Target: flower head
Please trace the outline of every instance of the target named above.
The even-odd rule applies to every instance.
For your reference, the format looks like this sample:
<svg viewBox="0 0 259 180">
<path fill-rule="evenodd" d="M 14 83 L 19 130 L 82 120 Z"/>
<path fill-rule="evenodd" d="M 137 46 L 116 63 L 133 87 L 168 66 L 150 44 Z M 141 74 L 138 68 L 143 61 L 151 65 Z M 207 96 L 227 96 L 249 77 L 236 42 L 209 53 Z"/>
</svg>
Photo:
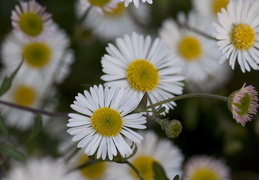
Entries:
<svg viewBox="0 0 259 180">
<path fill-rule="evenodd" d="M 81 8 L 83 11 L 83 12 L 87 10 L 91 7 L 93 7 L 94 11 L 99 12 L 97 13 L 103 14 L 105 10 L 107 12 L 112 12 L 112 9 L 116 8 L 118 3 L 121 1 L 119 0 L 77 0 L 78 2 L 76 3 L 80 3 Z"/>
<path fill-rule="evenodd" d="M 45 12 L 45 8 L 43 7 L 34 0 L 31 0 L 27 2 L 20 2 L 20 4 L 15 6 L 15 10 L 12 11 L 11 19 L 12 21 L 12 25 L 14 29 L 20 31 L 25 35 L 31 39 L 38 39 L 44 37 L 49 30 L 50 32 L 50 28 L 49 26 L 52 22 L 51 16 L 49 13 Z"/>
<path fill-rule="evenodd" d="M 236 121 L 244 126 L 246 122 L 251 121 L 252 117 L 252 115 L 256 114 L 257 110 L 256 110 L 259 106 L 257 102 L 258 100 L 258 93 L 252 85 L 246 86 L 245 88 L 245 83 L 242 88 L 232 93 L 229 97 L 228 105 L 233 115 L 233 117 Z"/>
<path fill-rule="evenodd" d="M 220 63 L 224 63 L 228 58 L 230 66 L 234 69 L 237 60 L 239 64 L 243 73 L 252 69 L 257 70 L 259 69 L 258 51 L 259 47 L 258 40 L 259 42 L 259 28 L 258 30 L 259 22 L 257 20 L 259 13 L 259 4 L 257 1 L 237 0 L 233 0 L 227 5 L 227 9 L 223 9 L 218 15 L 218 19 L 219 23 L 213 23 L 215 30 L 215 36 L 218 41 L 217 44 L 222 54 L 222 58 L 220 59 Z"/>
<path fill-rule="evenodd" d="M 158 38 L 152 43 L 150 36 L 144 37 L 133 32 L 132 36 L 126 35 L 122 38 L 116 38 L 117 47 L 111 44 L 110 43 L 106 49 L 108 54 L 104 55 L 101 62 L 103 67 L 103 72 L 107 73 L 100 78 L 106 81 L 105 85 L 110 87 L 114 86 L 127 88 L 130 91 L 134 93 L 141 99 L 146 92 L 148 96 L 148 105 L 167 99 L 171 98 L 182 93 L 182 89 L 183 83 L 181 82 L 184 78 L 181 74 L 181 68 L 178 61 L 174 59 L 169 50 Z M 165 107 L 167 112 L 176 105 L 174 101 L 163 105 Z"/>
<path fill-rule="evenodd" d="M 121 0 L 119 1 L 124 2 L 126 8 L 129 4 L 130 3 L 132 3 L 133 2 L 136 7 L 139 7 L 139 1 L 141 0 Z M 142 0 L 143 3 L 148 2 L 150 4 L 154 3 L 153 2 L 153 0 Z"/>
<path fill-rule="evenodd" d="M 188 160 L 185 166 L 184 171 L 184 176 L 183 180 L 204 180 L 202 179 L 211 180 L 229 180 L 230 178 L 229 169 L 225 164 L 223 161 L 216 159 L 212 157 L 206 156 L 195 156 Z"/>
<path fill-rule="evenodd" d="M 125 157 L 133 152 L 130 147 L 132 142 L 136 143 L 140 143 L 143 138 L 130 128 L 139 129 L 144 129 L 145 127 L 146 118 L 140 113 L 129 114 L 139 105 L 139 100 L 134 98 L 125 90 L 121 88 L 111 87 L 113 88 L 104 88 L 100 84 L 98 88 L 96 85 L 90 88 L 90 92 L 84 90 L 84 95 L 79 93 L 71 107 L 73 109 L 79 113 L 69 113 L 70 120 L 67 125 L 69 128 L 67 132 L 75 137 L 71 140 L 80 142 L 76 145 L 80 148 L 85 148 L 85 153 L 89 156 L 96 154 L 97 159 L 101 158 L 105 160 L 107 156 L 111 161 L 114 156 L 121 155 L 119 156 Z M 129 144 L 124 140 L 128 138 Z"/>
</svg>

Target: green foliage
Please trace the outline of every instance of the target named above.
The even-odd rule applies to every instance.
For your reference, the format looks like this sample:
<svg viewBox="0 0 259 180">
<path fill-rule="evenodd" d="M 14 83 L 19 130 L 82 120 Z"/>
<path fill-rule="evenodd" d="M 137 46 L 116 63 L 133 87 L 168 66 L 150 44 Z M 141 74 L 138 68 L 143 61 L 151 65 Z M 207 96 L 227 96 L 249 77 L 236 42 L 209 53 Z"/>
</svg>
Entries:
<svg viewBox="0 0 259 180">
<path fill-rule="evenodd" d="M 154 180 L 168 180 L 168 179 L 164 170 L 162 166 L 157 162 L 153 162 L 152 166 L 153 168 L 154 176 Z"/>
<path fill-rule="evenodd" d="M 23 153 L 11 146 L 1 142 L 0 147 L 0 152 L 3 154 L 7 155 L 9 157 L 21 162 L 25 162 L 26 158 L 26 157 Z"/>
<path fill-rule="evenodd" d="M 36 116 L 34 120 L 34 126 L 31 134 L 29 140 L 33 139 L 36 135 L 37 136 L 40 131 L 41 131 L 42 127 L 42 117 L 40 114 Z"/>
<path fill-rule="evenodd" d="M 0 131 L 4 134 L 2 135 L 8 136 L 8 130 L 4 122 L 2 117 L 0 115 Z"/>
</svg>

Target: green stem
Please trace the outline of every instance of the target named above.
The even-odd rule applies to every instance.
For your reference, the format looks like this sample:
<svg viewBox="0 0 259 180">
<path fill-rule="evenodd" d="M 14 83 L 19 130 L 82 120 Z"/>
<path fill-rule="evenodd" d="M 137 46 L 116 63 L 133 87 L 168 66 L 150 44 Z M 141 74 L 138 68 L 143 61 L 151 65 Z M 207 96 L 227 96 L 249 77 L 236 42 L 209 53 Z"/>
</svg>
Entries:
<svg viewBox="0 0 259 180">
<path fill-rule="evenodd" d="M 212 94 L 206 93 L 188 93 L 190 94 L 186 94 L 178 96 L 162 101 L 158 102 L 159 103 L 152 104 L 146 107 L 145 109 L 148 109 L 159 106 L 163 104 L 168 103 L 172 101 L 175 101 L 188 98 L 201 97 L 215 99 L 228 102 L 228 97 Z"/>
<path fill-rule="evenodd" d="M 125 161 L 126 164 L 131 168 L 132 168 L 132 169 L 138 176 L 140 180 L 145 180 L 142 176 L 138 170 L 133 164 L 128 161 Z"/>
</svg>

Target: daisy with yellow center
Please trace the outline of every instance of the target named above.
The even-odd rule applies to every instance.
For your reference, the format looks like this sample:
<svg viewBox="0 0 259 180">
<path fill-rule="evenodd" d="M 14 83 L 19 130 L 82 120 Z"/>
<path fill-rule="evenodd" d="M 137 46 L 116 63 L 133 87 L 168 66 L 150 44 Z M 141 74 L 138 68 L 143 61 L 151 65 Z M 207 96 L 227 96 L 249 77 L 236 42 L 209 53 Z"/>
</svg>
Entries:
<svg viewBox="0 0 259 180">
<path fill-rule="evenodd" d="M 73 57 L 72 52 L 67 50 L 69 44 L 69 40 L 66 34 L 56 26 L 52 25 L 53 32 L 43 40 L 33 41 L 35 40 L 29 40 L 26 38 L 24 38 L 20 32 L 13 32 L 8 35 L 5 40 L 2 47 L 1 51 L 3 59 L 3 62 L 5 69 L 11 72 L 18 66 L 22 59 L 24 59 L 23 64 L 19 71 L 21 76 L 28 77 L 36 77 L 40 82 L 42 78 L 45 79 L 41 81 L 57 82 L 61 82 L 63 78 L 60 76 L 66 76 L 69 70 L 69 66 L 72 62 Z"/>
<path fill-rule="evenodd" d="M 258 36 L 259 32 L 258 28 L 259 22 L 256 20 L 259 14 L 259 3 L 255 1 L 237 0 L 235 1 L 230 1 L 226 9 L 223 9 L 221 13 L 218 13 L 218 23 L 213 23 L 215 30 L 215 36 L 217 40 L 217 44 L 222 54 L 222 58 L 220 60 L 220 64 L 228 60 L 230 65 L 234 70 L 237 60 L 243 73 L 252 69 L 257 70 L 259 69 L 258 51 L 259 47 L 259 38 Z"/>
<path fill-rule="evenodd" d="M 163 22 L 161 29 L 160 27 L 159 33 L 160 37 L 175 55 L 175 58 L 179 60 L 181 65 L 183 68 L 182 74 L 186 76 L 187 85 L 189 82 L 198 84 L 206 79 L 210 76 L 217 76 L 217 70 L 221 68 L 218 62 L 220 58 L 220 54 L 218 51 L 215 41 L 211 40 L 196 33 L 183 27 L 179 27 L 173 20 L 168 19 Z M 190 12 L 187 17 L 183 13 L 178 14 L 178 21 L 189 26 L 197 29 L 203 31 L 205 28 L 208 34 L 212 29 L 209 22 L 205 19 L 194 12 Z"/>
<path fill-rule="evenodd" d="M 195 156 L 188 160 L 185 166 L 184 171 L 184 175 L 183 180 L 230 180 L 230 176 L 229 169 L 225 164 L 223 161 L 216 159 L 212 157 L 206 156 Z"/>
<path fill-rule="evenodd" d="M 138 21 L 143 24 L 147 24 L 150 10 L 149 6 L 145 4 L 140 4 L 139 8 L 135 8 L 133 4 L 126 8 L 121 1 L 115 8 L 111 8 L 111 11 L 103 11 L 103 15 L 93 9 L 90 9 L 88 14 L 82 24 L 87 29 L 91 30 L 92 33 L 101 40 L 104 41 L 114 40 L 115 38 L 124 36 L 125 34 L 129 34 L 133 32 L 142 32 L 143 30 L 135 20 L 135 16 L 139 18 Z M 81 5 L 78 2 L 76 5 L 76 11 L 78 16 L 81 17 L 84 11 Z"/>
<path fill-rule="evenodd" d="M 122 3 L 123 1 L 126 8 L 130 3 L 134 3 L 134 4 L 138 9 L 140 2 L 139 4 L 140 0 L 120 0 Z M 146 3 L 152 4 L 153 2 L 153 0 L 141 0 L 143 3 L 148 2 Z"/>
<path fill-rule="evenodd" d="M 108 54 L 104 55 L 101 61 L 103 69 L 104 75 L 100 78 L 106 81 L 105 86 L 113 87 L 114 86 L 126 88 L 137 95 L 140 100 L 146 92 L 148 95 L 148 104 L 152 104 L 160 101 L 174 97 L 176 95 L 182 94 L 182 88 L 183 84 L 181 81 L 185 78 L 180 75 L 181 69 L 178 63 L 178 61 L 173 58 L 172 55 L 163 43 L 158 38 L 152 43 L 150 36 L 144 37 L 141 35 L 134 33 L 130 36 L 125 34 L 124 38 L 120 38 L 116 39 L 117 48 L 110 43 L 106 49 Z M 164 105 L 167 112 L 177 104 L 171 102 Z"/>
<path fill-rule="evenodd" d="M 183 156 L 179 148 L 173 144 L 170 140 L 166 139 L 159 139 L 155 133 L 151 131 L 145 132 L 140 132 L 144 139 L 140 145 L 137 145 L 137 151 L 135 155 L 128 160 L 138 169 L 138 170 L 145 180 L 153 180 L 154 174 L 153 167 L 152 169 L 152 164 L 155 162 L 159 163 L 164 169 L 168 178 L 169 179 L 173 179 L 177 175 L 181 175 L 182 173 L 181 168 L 183 160 Z M 107 176 L 107 180 L 119 179 L 132 180 L 136 180 L 140 178 L 137 175 L 129 166 L 120 164 L 111 164 Z"/>
<path fill-rule="evenodd" d="M 90 92 L 84 90 L 84 95 L 79 93 L 71 107 L 73 109 L 79 113 L 69 113 L 70 120 L 67 125 L 69 128 L 67 132 L 75 137 L 71 140 L 75 141 L 79 141 L 77 147 L 85 149 L 85 154 L 89 156 L 95 155 L 98 160 L 99 158 L 112 160 L 116 156 L 126 157 L 132 153 L 131 143 L 141 143 L 142 136 L 130 129 L 132 128 L 137 129 L 144 129 L 145 127 L 146 118 L 140 113 L 129 114 L 135 109 L 139 103 L 138 99 L 132 97 L 132 95 L 122 88 L 105 88 L 101 85 L 90 88 Z"/>
<path fill-rule="evenodd" d="M 15 6 L 15 10 L 12 11 L 12 17 L 11 15 L 12 24 L 15 30 L 18 30 L 31 39 L 40 39 L 44 38 L 51 28 L 50 26 L 52 22 L 51 16 L 49 13 L 45 12 L 45 8 L 40 5 L 34 0 L 31 0 L 27 2 L 20 2 L 20 4 Z"/>
<path fill-rule="evenodd" d="M 226 9 L 227 5 L 229 4 L 230 0 L 193 0 L 194 9 L 202 16 L 209 18 L 211 18 L 211 20 L 215 20 L 217 17 L 217 13 L 221 12 L 222 7 L 223 8 Z"/>
<path fill-rule="evenodd" d="M 93 11 L 98 12 L 96 13 L 102 14 L 106 11 L 107 12 L 112 12 L 112 9 L 116 8 L 118 3 L 121 1 L 119 0 L 77 0 L 77 2 L 75 3 L 79 4 L 81 10 L 84 12 L 90 8 L 91 6 L 93 10 Z"/>
</svg>

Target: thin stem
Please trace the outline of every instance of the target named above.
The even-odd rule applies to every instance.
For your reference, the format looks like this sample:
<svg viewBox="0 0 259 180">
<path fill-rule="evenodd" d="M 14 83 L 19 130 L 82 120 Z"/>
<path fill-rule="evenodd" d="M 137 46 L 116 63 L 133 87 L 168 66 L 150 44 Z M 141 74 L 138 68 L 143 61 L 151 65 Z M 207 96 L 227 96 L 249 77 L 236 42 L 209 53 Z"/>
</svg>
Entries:
<svg viewBox="0 0 259 180">
<path fill-rule="evenodd" d="M 168 103 L 172 101 L 175 101 L 188 98 L 201 97 L 215 99 L 225 101 L 227 102 L 228 101 L 228 97 L 212 94 L 204 93 L 203 93 L 188 93 L 190 94 L 186 94 L 178 96 L 162 101 L 159 102 L 148 106 L 147 105 L 146 109 L 149 109 L 163 104 Z"/>
<path fill-rule="evenodd" d="M 132 169 L 138 176 L 140 180 L 145 180 L 142 176 L 138 170 L 131 162 L 127 161 L 124 162 L 127 164 L 131 169 L 132 167 Z"/>
<path fill-rule="evenodd" d="M 59 113 L 53 112 L 42 110 L 32 108 L 28 107 L 21 106 L 16 104 L 0 100 L 0 104 L 2 104 L 6 105 L 10 107 L 16 108 L 22 110 L 28 111 L 33 113 L 37 113 L 49 116 L 62 117 L 68 118 L 66 117 L 68 117 L 68 113 Z"/>
</svg>

